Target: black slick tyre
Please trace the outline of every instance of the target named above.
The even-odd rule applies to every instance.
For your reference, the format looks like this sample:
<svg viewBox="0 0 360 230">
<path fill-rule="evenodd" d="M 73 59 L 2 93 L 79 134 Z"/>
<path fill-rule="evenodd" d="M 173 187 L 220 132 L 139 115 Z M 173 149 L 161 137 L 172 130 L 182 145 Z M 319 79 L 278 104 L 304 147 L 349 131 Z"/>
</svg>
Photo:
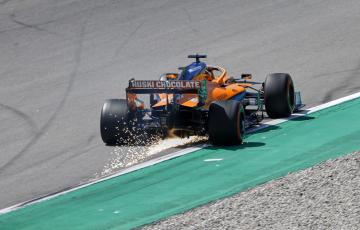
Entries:
<svg viewBox="0 0 360 230">
<path fill-rule="evenodd" d="M 131 131 L 129 115 L 129 111 L 127 101 L 123 99 L 108 99 L 104 104 L 101 111 L 100 128 L 101 135 L 103 142 L 109 145 L 122 145 L 127 144 L 131 135 Z"/>
<path fill-rule="evenodd" d="M 241 103 L 237 101 L 230 100 L 228 101 L 216 101 L 211 104 L 209 110 L 208 128 L 209 138 L 210 142 L 214 145 L 222 146 L 237 145 L 242 144 L 245 133 L 245 115 L 243 107 Z"/>
<path fill-rule="evenodd" d="M 268 75 L 264 83 L 264 101 L 266 112 L 270 118 L 282 118 L 290 116 L 293 112 L 295 107 L 295 98 L 294 85 L 292 79 L 290 75 L 286 73 L 274 73 Z"/>
</svg>

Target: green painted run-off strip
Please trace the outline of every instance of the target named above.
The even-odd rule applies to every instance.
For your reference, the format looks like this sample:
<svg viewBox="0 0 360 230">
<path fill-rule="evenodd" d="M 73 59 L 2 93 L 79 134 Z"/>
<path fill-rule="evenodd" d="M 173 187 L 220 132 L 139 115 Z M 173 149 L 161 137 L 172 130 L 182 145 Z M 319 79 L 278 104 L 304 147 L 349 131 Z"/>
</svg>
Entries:
<svg viewBox="0 0 360 230">
<path fill-rule="evenodd" d="M 360 100 L 356 99 L 312 114 L 265 129 L 248 137 L 244 145 L 230 148 L 215 148 L 211 147 L 137 171 L 118 177 L 39 203 L 0 216 L 0 229 L 124 229 L 139 226 L 190 209 L 194 207 L 244 190 L 294 171 L 308 167 L 330 158 L 360 149 Z M 210 158 L 224 159 L 220 161 L 203 161 Z"/>
</svg>

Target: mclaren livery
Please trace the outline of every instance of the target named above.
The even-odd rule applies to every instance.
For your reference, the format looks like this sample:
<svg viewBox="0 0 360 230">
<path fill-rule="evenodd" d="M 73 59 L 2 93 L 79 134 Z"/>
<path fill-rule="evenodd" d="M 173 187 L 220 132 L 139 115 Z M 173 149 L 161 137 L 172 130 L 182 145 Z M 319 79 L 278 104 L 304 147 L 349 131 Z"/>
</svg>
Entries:
<svg viewBox="0 0 360 230">
<path fill-rule="evenodd" d="M 146 140 L 152 135 L 166 137 L 170 134 L 182 137 L 187 137 L 193 135 L 208 136 L 211 143 L 215 145 L 236 145 L 242 143 L 247 129 L 260 123 L 264 118 L 264 113 L 271 118 L 282 118 L 287 117 L 303 106 L 301 102 L 300 93 L 294 91 L 294 84 L 290 75 L 286 73 L 272 73 L 267 76 L 265 82 L 258 82 L 252 81 L 252 74 L 243 74 L 238 78 L 230 77 L 225 69 L 221 67 L 208 65 L 200 60 L 207 56 L 195 54 L 187 57 L 194 58 L 194 62 L 185 67 L 179 67 L 180 73 L 167 73 L 161 76 L 159 80 L 140 80 L 130 79 L 125 99 L 109 99 L 104 103 L 101 113 L 100 128 L 103 141 L 109 145 L 134 145 L 141 139 Z M 149 94 L 149 106 L 145 106 L 145 102 L 139 99 L 141 94 Z"/>
</svg>

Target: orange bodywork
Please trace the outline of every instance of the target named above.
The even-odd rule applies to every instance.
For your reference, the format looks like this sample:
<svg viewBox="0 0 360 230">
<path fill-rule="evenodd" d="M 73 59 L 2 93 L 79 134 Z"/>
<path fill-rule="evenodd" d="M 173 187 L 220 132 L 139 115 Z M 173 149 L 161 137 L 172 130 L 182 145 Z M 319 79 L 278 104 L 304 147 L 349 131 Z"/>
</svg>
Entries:
<svg viewBox="0 0 360 230">
<path fill-rule="evenodd" d="M 208 107 L 213 101 L 220 100 L 228 100 L 236 95 L 245 91 L 245 88 L 251 86 L 251 84 L 243 84 L 233 83 L 227 84 L 226 82 L 229 78 L 226 70 L 220 67 L 208 67 L 210 71 L 206 73 L 201 74 L 193 79 L 199 81 L 206 80 L 207 98 L 204 107 Z M 197 94 L 183 94 L 180 99 L 177 99 L 176 103 L 188 107 L 194 107 L 198 106 L 199 99 Z M 172 102 L 173 98 L 173 94 L 159 94 L 160 98 L 160 101 L 151 107 L 156 107 L 167 106 L 168 102 Z M 218 72 L 217 76 L 214 72 Z"/>
</svg>

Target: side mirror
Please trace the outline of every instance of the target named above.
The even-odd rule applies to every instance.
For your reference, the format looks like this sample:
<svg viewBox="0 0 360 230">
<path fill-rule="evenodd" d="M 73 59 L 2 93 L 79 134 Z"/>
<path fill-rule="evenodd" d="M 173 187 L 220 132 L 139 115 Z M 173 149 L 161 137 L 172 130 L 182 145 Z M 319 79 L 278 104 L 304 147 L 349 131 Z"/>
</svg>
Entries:
<svg viewBox="0 0 360 230">
<path fill-rule="evenodd" d="M 166 75 L 166 79 L 169 80 L 174 80 L 178 78 L 178 74 L 176 73 L 167 73 Z"/>
<path fill-rule="evenodd" d="M 252 79 L 252 74 L 247 74 L 243 73 L 242 75 L 241 73 L 241 79 L 248 80 Z"/>
</svg>

